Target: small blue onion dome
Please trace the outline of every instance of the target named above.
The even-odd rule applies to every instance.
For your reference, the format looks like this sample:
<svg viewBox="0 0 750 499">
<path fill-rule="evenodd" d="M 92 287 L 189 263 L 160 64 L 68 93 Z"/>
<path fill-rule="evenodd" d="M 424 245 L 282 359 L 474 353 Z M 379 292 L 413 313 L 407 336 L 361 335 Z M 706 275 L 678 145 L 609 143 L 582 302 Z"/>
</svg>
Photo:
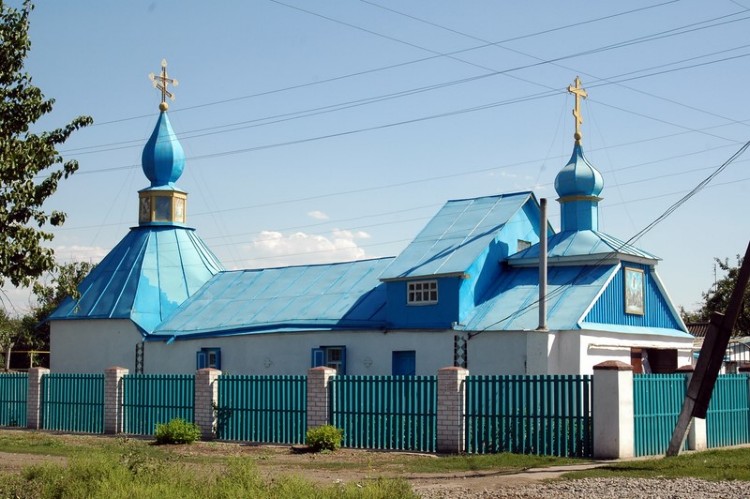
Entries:
<svg viewBox="0 0 750 499">
<path fill-rule="evenodd" d="M 183 149 L 172 128 L 167 113 L 162 111 L 152 134 L 146 144 L 142 154 L 142 167 L 145 175 L 151 182 L 151 187 L 171 185 L 180 178 L 184 168 L 185 158 Z"/>
<path fill-rule="evenodd" d="M 555 188 L 558 194 L 562 198 L 573 196 L 598 196 L 601 192 L 603 188 L 603 179 L 601 173 L 588 162 L 585 157 L 580 142 L 576 142 L 573 153 L 569 162 L 558 174 L 555 180 Z"/>
</svg>

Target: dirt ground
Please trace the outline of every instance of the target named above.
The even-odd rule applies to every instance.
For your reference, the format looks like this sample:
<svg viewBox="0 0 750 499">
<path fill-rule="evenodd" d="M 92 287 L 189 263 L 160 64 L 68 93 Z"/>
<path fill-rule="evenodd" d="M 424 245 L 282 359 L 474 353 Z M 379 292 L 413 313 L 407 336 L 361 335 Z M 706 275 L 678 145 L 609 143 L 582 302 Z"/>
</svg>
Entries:
<svg viewBox="0 0 750 499">
<path fill-rule="evenodd" d="M 302 448 L 284 446 L 215 442 L 200 442 L 191 445 L 167 446 L 162 448 L 179 455 L 198 457 L 218 457 L 241 456 L 252 457 L 263 475 L 269 477 L 285 474 L 297 475 L 322 484 L 342 482 L 358 482 L 379 477 L 400 477 L 410 482 L 416 493 L 427 495 L 439 490 L 444 495 L 450 496 L 450 490 L 473 491 L 478 492 L 519 487 L 543 480 L 557 477 L 564 472 L 593 467 L 596 463 L 554 468 L 527 469 L 520 473 L 488 470 L 464 472 L 424 473 L 415 474 L 405 471 L 404 459 L 438 459 L 434 455 L 397 452 L 389 452 L 348 449 L 341 449 L 333 453 L 314 454 L 305 452 Z M 63 464 L 67 462 L 66 457 L 0 452 L 0 472 L 20 472 L 24 467 L 49 462 Z M 72 444 L 92 445 L 101 439 L 109 437 L 59 435 L 55 436 Z"/>
</svg>

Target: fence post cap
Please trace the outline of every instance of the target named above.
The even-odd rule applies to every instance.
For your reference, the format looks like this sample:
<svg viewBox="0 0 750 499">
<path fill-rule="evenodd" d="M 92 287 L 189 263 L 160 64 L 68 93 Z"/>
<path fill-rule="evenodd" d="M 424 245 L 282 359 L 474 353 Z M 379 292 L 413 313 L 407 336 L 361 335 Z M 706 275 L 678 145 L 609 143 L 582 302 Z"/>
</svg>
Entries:
<svg viewBox="0 0 750 499">
<path fill-rule="evenodd" d="M 450 366 L 448 367 L 441 368 L 440 367 L 439 372 L 459 372 L 468 371 L 466 368 L 454 366 Z"/>
<path fill-rule="evenodd" d="M 105 369 L 105 372 L 120 371 L 129 371 L 129 369 L 124 367 L 118 366 L 113 366 Z"/>
<path fill-rule="evenodd" d="M 678 373 L 685 373 L 694 372 L 695 368 L 693 365 L 684 365 L 677 368 L 676 371 Z"/>
<path fill-rule="evenodd" d="M 593 367 L 594 370 L 605 370 L 628 371 L 633 371 L 633 367 L 629 364 L 625 363 L 621 361 L 613 360 L 609 360 L 598 364 Z"/>
<path fill-rule="evenodd" d="M 221 374 L 222 371 L 220 369 L 212 368 L 208 367 L 210 368 L 202 368 L 197 370 L 197 373 L 213 374 L 214 373 Z"/>
<path fill-rule="evenodd" d="M 335 374 L 336 373 L 336 369 L 324 366 L 317 366 L 319 367 L 314 367 L 309 369 L 308 372 L 311 373 L 324 373 L 331 372 Z"/>
</svg>

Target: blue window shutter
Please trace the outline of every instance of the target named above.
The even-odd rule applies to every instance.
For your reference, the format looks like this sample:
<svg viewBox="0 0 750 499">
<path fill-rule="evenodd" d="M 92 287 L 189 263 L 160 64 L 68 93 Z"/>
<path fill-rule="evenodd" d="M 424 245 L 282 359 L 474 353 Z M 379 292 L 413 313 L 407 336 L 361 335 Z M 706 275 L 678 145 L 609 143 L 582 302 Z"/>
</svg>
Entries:
<svg viewBox="0 0 750 499">
<path fill-rule="evenodd" d="M 203 351 L 198 351 L 196 354 L 196 363 L 197 369 L 202 369 L 207 367 L 207 356 L 205 352 Z"/>
<path fill-rule="evenodd" d="M 215 351 L 216 360 L 216 364 L 215 368 L 217 369 L 221 369 L 221 350 L 220 348 L 216 348 Z"/>
<path fill-rule="evenodd" d="M 416 373 L 416 352 L 412 350 L 413 351 L 392 351 L 392 374 L 395 376 L 414 376 Z"/>
<path fill-rule="evenodd" d="M 342 345 L 341 350 L 341 372 L 336 373 L 339 375 L 345 375 L 346 373 L 346 347 Z"/>
<path fill-rule="evenodd" d="M 325 349 L 323 348 L 312 348 L 312 358 L 311 367 L 325 366 L 326 362 Z"/>
</svg>

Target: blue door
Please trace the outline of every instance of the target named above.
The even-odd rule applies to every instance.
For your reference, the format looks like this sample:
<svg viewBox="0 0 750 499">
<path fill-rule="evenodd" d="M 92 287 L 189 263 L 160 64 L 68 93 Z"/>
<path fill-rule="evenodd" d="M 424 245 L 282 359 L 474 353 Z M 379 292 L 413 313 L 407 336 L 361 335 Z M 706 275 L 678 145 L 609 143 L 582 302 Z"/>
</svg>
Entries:
<svg viewBox="0 0 750 499">
<path fill-rule="evenodd" d="M 410 351 L 392 351 L 392 374 L 395 376 L 414 376 L 416 373 L 416 352 L 412 350 Z"/>
</svg>

